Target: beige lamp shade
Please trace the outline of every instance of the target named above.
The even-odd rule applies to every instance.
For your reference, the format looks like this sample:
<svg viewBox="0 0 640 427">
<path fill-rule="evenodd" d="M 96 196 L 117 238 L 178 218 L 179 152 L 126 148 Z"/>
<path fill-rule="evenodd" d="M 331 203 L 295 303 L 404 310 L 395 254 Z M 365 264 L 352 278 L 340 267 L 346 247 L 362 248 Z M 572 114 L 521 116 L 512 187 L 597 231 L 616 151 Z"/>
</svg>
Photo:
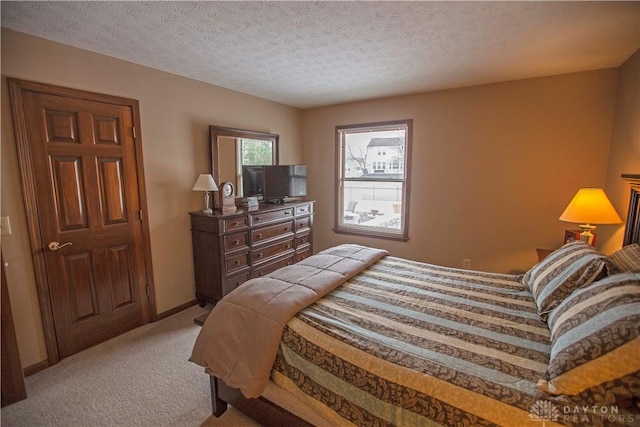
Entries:
<svg viewBox="0 0 640 427">
<path fill-rule="evenodd" d="M 623 222 L 602 188 L 582 188 L 577 193 L 561 215 L 559 219 L 566 222 L 590 224 L 615 224 Z"/>
<path fill-rule="evenodd" d="M 197 180 L 192 189 L 194 191 L 218 191 L 218 188 L 216 184 L 212 175 L 210 174 L 200 174 Z"/>
</svg>

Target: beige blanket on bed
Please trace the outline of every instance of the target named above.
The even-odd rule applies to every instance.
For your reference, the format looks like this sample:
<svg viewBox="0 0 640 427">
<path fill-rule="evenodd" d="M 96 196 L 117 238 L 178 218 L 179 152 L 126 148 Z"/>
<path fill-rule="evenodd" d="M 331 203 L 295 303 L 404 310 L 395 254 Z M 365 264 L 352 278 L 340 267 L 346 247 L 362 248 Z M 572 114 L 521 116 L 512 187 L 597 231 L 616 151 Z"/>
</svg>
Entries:
<svg viewBox="0 0 640 427">
<path fill-rule="evenodd" d="M 247 398 L 257 397 L 263 392 L 268 380 L 285 324 L 298 312 L 345 282 L 373 263 L 387 255 L 387 251 L 348 244 L 325 250 L 294 265 L 282 268 L 264 277 L 249 280 L 218 302 L 204 324 L 194 346 L 190 360 L 204 367 L 206 372 L 221 379 L 229 386 L 240 389 Z"/>
</svg>

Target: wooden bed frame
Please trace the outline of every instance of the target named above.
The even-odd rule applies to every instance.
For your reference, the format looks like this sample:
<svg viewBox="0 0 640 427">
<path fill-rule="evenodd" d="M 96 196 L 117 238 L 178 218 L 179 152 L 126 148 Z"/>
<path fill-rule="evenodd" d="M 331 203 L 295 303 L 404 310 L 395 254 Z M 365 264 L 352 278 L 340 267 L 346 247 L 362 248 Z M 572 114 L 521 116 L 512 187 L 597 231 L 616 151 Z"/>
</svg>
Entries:
<svg viewBox="0 0 640 427">
<path fill-rule="evenodd" d="M 311 424 L 263 397 L 248 399 L 237 389 L 229 387 L 221 380 L 212 376 L 210 378 L 213 415 L 218 417 L 226 411 L 228 404 L 265 426 L 276 426 L 311 427 Z M 623 174 L 622 179 L 629 182 L 631 186 L 631 191 L 623 245 L 634 243 L 640 243 L 640 174 Z"/>
<path fill-rule="evenodd" d="M 264 426 L 272 426 L 310 427 L 314 426 L 309 423 L 274 403 L 262 397 L 248 399 L 237 389 L 229 387 L 221 380 L 215 377 L 210 376 L 212 404 L 213 415 L 218 417 L 224 413 L 229 405 L 262 424 Z"/>
<path fill-rule="evenodd" d="M 627 218 L 625 226 L 625 233 L 623 242 L 623 246 L 634 243 L 640 243 L 640 175 L 623 174 L 622 178 L 630 183 L 631 187 L 631 191 Z"/>
</svg>

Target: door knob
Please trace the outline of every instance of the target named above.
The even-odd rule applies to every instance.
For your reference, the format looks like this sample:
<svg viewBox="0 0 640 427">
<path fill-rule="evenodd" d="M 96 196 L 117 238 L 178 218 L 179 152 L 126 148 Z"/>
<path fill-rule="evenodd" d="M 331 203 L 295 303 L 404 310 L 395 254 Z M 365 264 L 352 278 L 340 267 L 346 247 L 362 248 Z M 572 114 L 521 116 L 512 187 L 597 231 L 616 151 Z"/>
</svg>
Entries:
<svg viewBox="0 0 640 427">
<path fill-rule="evenodd" d="M 68 242 L 61 244 L 60 243 L 56 241 L 53 241 L 48 244 L 48 249 L 52 251 L 55 251 L 60 249 L 65 246 L 69 246 L 73 244 L 70 242 Z"/>
</svg>

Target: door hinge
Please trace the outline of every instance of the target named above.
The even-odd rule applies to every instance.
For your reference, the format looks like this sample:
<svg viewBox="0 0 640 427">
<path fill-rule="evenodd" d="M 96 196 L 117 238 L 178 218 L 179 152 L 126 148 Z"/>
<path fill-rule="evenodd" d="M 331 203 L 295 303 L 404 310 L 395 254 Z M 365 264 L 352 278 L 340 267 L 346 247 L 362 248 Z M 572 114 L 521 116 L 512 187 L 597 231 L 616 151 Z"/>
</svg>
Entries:
<svg viewBox="0 0 640 427">
<path fill-rule="evenodd" d="M 149 298 L 150 296 L 150 289 L 148 285 L 145 288 L 146 294 Z"/>
<path fill-rule="evenodd" d="M 134 126 L 133 125 L 132 130 L 133 137 L 134 139 L 138 138 L 136 136 L 136 127 Z"/>
<path fill-rule="evenodd" d="M 142 222 L 143 218 L 143 210 L 139 210 L 139 218 Z"/>
</svg>

